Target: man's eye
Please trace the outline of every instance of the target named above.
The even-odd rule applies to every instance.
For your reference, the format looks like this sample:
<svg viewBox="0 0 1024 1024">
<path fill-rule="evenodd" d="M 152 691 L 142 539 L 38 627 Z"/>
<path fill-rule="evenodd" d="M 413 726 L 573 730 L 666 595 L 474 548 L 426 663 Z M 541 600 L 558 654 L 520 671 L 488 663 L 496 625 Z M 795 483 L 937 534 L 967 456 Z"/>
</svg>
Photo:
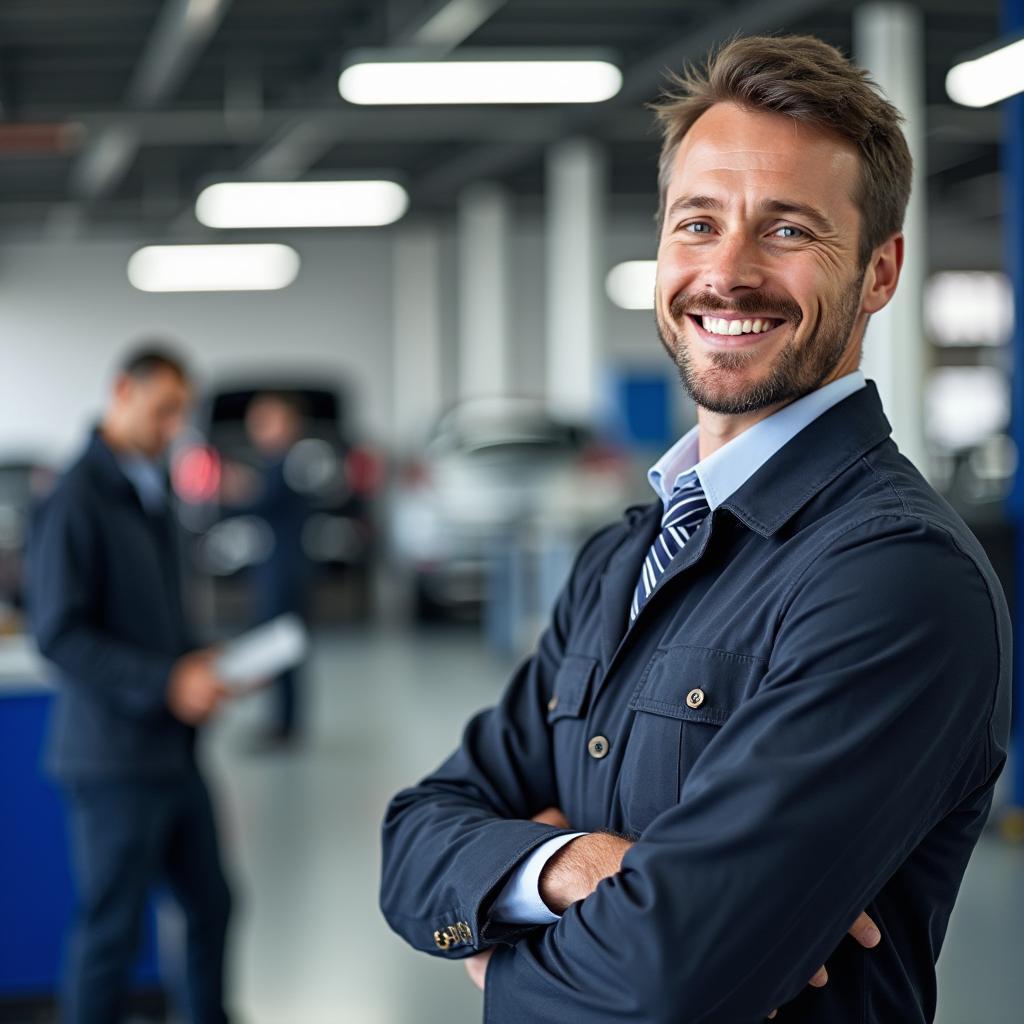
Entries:
<svg viewBox="0 0 1024 1024">
<path fill-rule="evenodd" d="M 791 225 L 785 225 L 780 227 L 774 232 L 777 236 L 787 238 L 795 238 L 803 236 L 806 234 L 803 230 Z M 785 232 L 787 234 L 779 234 Z"/>
<path fill-rule="evenodd" d="M 683 226 L 683 230 L 692 233 L 699 234 L 708 233 L 712 230 L 710 225 L 705 222 L 693 222 Z"/>
</svg>

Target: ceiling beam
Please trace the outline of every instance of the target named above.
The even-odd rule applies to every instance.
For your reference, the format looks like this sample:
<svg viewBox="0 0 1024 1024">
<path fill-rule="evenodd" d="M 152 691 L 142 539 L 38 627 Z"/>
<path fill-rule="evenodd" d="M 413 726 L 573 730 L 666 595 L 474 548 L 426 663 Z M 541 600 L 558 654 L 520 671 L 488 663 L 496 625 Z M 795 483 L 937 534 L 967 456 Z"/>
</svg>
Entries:
<svg viewBox="0 0 1024 1024">
<path fill-rule="evenodd" d="M 99 110 L 60 113 L 59 124 L 79 126 L 92 139 L 120 126 L 142 146 L 258 145 L 266 142 L 268 151 L 290 133 L 290 145 L 300 148 L 348 142 L 434 142 L 545 143 L 559 139 L 565 132 L 565 114 L 556 108 L 506 107 L 498 114 L 490 107 L 424 108 L 402 107 L 368 108 L 330 105 L 268 109 L 253 118 L 238 117 L 223 109 L 169 109 L 149 111 Z M 930 104 L 926 111 L 926 135 L 931 142 L 997 144 L 1002 136 L 1001 113 L 996 109 L 974 110 L 949 104 Z M 601 137 L 616 142 L 658 141 L 650 116 L 641 103 L 607 108 L 593 124 Z M 41 122 L 58 120 L 56 113 L 33 119 Z"/>
<path fill-rule="evenodd" d="M 310 136 L 295 135 L 293 141 L 304 146 L 319 135 L 329 136 L 332 144 L 343 142 L 444 142 L 448 141 L 543 142 L 556 140 L 563 120 L 557 110 L 522 107 L 506 107 L 498 116 L 492 108 L 474 107 L 420 109 L 405 107 L 384 108 L 338 107 L 271 109 L 252 119 L 234 117 L 221 110 L 163 110 L 148 112 L 80 112 L 68 115 L 68 121 L 82 125 L 90 136 L 121 126 L 143 145 L 185 145 L 256 144 L 272 140 L 305 124 L 311 127 Z M 604 123 L 610 135 L 621 141 L 641 141 L 652 138 L 649 116 L 640 108 L 626 108 L 609 113 Z"/>
<path fill-rule="evenodd" d="M 450 52 L 462 44 L 506 4 L 508 0 L 430 0 L 415 16 L 393 33 L 391 45 L 428 47 L 440 56 Z"/>
<path fill-rule="evenodd" d="M 138 110 L 151 110 L 166 102 L 175 93 L 218 28 L 232 0 L 165 0 L 135 69 L 125 100 L 126 107 Z M 140 142 L 137 132 L 124 124 L 112 124 L 89 143 L 72 169 L 71 188 L 78 199 L 94 200 L 110 194 L 126 175 L 136 157 Z"/>
<path fill-rule="evenodd" d="M 178 89 L 221 23 L 230 5 L 230 0 L 166 0 L 144 49 L 130 85 L 127 98 L 129 105 L 149 109 L 166 102 Z"/>
</svg>

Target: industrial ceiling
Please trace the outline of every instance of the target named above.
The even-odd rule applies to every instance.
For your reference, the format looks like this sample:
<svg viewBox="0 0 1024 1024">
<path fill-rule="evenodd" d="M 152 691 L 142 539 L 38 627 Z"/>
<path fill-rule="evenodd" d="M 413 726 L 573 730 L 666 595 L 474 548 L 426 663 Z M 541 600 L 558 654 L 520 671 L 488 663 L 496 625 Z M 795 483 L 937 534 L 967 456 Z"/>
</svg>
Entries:
<svg viewBox="0 0 1024 1024">
<path fill-rule="evenodd" d="M 810 32 L 850 52 L 852 4 L 812 0 L 378 0 L 2 0 L 0 18 L 0 234 L 42 236 L 63 232 L 97 238 L 141 231 L 151 236 L 204 236 L 191 211 L 197 191 L 212 181 L 230 179 L 297 179 L 384 173 L 404 183 L 412 198 L 410 216 L 447 210 L 465 185 L 481 178 L 502 182 L 525 203 L 542 195 L 544 146 L 573 134 L 606 143 L 612 203 L 653 211 L 657 141 L 644 105 L 658 96 L 666 70 L 700 58 L 710 46 L 736 33 Z M 548 48 L 608 52 L 623 71 L 623 88 L 614 99 L 589 107 L 358 107 L 341 100 L 336 81 L 346 55 L 355 49 L 428 45 L 438 52 Z M 941 241 L 974 231 L 977 264 L 998 259 L 1000 112 L 957 108 L 944 94 L 944 74 L 960 55 L 997 37 L 999 5 L 993 0 L 924 0 L 929 208 Z"/>
</svg>

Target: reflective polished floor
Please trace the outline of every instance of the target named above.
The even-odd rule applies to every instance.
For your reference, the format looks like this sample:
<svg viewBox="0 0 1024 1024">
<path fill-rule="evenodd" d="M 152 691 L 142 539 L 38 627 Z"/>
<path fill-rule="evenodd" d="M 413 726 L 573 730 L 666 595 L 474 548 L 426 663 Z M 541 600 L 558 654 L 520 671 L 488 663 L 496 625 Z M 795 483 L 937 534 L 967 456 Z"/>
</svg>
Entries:
<svg viewBox="0 0 1024 1024">
<path fill-rule="evenodd" d="M 391 793 L 426 773 L 451 751 L 469 714 L 496 699 L 512 666 L 488 652 L 471 631 L 405 632 L 396 628 L 352 628 L 320 637 L 306 678 L 306 741 L 294 749 L 252 754 L 248 742 L 268 711 L 262 695 L 231 706 L 208 738 L 206 751 L 237 901 L 232 950 L 232 1001 L 242 1024 L 474 1024 L 481 1019 L 482 1000 L 459 966 L 412 952 L 388 930 L 377 910 L 379 822 Z M 1024 852 L 986 837 L 971 863 L 940 964 L 939 1024 L 1013 1024 L 1024 1016 Z"/>
</svg>

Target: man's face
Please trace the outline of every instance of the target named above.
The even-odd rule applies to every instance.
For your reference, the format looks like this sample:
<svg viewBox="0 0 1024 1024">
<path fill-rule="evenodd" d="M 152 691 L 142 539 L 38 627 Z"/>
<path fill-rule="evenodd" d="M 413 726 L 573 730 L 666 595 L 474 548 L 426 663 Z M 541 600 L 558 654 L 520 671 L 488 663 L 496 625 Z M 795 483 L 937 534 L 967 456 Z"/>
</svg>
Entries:
<svg viewBox="0 0 1024 1024">
<path fill-rule="evenodd" d="M 148 458 L 156 459 L 165 452 L 184 424 L 190 398 L 188 384 L 170 369 L 159 369 L 140 379 L 125 375 L 118 379 L 115 395 L 132 447 Z"/>
<path fill-rule="evenodd" d="M 697 404 L 713 412 L 738 415 L 793 400 L 856 368 L 867 313 L 862 308 L 863 269 L 858 265 L 859 212 L 853 200 L 861 170 L 856 147 L 837 136 L 802 125 L 785 116 L 744 110 L 733 104 L 717 104 L 698 119 L 679 145 L 666 195 L 666 213 L 659 244 L 655 309 L 660 338 L 678 367 L 685 387 Z"/>
<path fill-rule="evenodd" d="M 275 456 L 287 451 L 298 438 L 301 428 L 298 415 L 290 405 L 271 396 L 256 397 L 247 411 L 245 422 L 248 434 L 255 447 L 267 456 Z"/>
</svg>

